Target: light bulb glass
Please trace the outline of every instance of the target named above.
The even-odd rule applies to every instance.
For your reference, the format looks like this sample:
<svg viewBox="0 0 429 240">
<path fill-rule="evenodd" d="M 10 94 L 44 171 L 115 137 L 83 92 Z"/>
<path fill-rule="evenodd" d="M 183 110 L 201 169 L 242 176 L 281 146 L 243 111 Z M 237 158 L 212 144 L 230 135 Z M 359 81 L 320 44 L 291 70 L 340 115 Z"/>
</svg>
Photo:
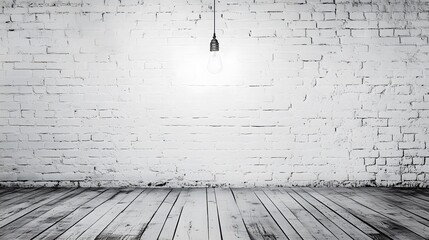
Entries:
<svg viewBox="0 0 429 240">
<path fill-rule="evenodd" d="M 221 57 L 219 51 L 211 51 L 209 57 L 209 59 L 207 67 L 208 71 L 213 74 L 216 74 L 221 72 L 223 67 Z"/>
</svg>

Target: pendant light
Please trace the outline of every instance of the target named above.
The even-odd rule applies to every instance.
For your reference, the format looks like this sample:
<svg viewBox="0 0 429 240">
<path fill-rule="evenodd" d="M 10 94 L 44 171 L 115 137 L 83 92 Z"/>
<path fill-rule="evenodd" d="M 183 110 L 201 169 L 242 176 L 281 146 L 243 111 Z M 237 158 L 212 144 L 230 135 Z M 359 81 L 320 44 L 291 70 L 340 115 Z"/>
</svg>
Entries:
<svg viewBox="0 0 429 240">
<path fill-rule="evenodd" d="M 216 0 L 214 0 L 213 8 L 214 18 L 214 30 L 213 37 L 210 43 L 210 54 L 208 63 L 207 68 L 210 73 L 215 74 L 216 74 L 222 71 L 222 64 L 221 57 L 219 51 L 219 43 L 216 38 L 216 32 L 215 34 L 216 28 L 215 22 L 216 18 L 216 10 L 215 6 Z"/>
</svg>

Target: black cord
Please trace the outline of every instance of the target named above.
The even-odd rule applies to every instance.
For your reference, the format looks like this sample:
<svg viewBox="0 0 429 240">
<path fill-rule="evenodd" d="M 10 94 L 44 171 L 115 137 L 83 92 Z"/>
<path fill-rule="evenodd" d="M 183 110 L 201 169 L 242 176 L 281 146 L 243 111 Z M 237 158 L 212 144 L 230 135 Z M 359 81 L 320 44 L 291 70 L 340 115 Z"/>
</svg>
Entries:
<svg viewBox="0 0 429 240">
<path fill-rule="evenodd" d="M 216 25 L 216 8 L 215 4 L 216 0 L 214 0 L 214 8 L 213 6 L 214 12 L 213 10 L 214 14 L 214 37 L 215 35 L 216 27 L 215 23 Z"/>
</svg>

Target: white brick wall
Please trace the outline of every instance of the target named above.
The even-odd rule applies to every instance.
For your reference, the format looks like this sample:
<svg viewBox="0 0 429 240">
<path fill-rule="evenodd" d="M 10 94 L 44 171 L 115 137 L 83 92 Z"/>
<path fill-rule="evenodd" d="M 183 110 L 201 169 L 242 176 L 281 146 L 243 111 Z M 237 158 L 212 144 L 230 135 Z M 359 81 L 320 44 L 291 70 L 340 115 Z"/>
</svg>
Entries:
<svg viewBox="0 0 429 240">
<path fill-rule="evenodd" d="M 179 186 L 202 185 L 269 186 L 298 184 L 341 185 L 378 185 L 429 186 L 429 4 L 427 0 L 394 1 L 376 0 L 221 0 L 218 4 L 217 32 L 224 64 L 224 71 L 216 77 L 205 72 L 212 29 L 211 0 L 96 0 L 2 0 L 0 12 L 0 180 L 2 185 L 68 185 L 97 186 L 156 185 Z"/>
</svg>

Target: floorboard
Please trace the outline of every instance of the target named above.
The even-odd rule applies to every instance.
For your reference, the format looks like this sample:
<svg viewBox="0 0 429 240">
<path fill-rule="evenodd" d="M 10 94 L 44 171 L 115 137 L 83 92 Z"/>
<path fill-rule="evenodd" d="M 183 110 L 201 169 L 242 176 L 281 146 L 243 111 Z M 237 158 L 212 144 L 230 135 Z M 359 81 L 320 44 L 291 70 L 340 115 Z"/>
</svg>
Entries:
<svg viewBox="0 0 429 240">
<path fill-rule="evenodd" d="M 115 195 L 108 199 L 79 221 L 59 235 L 57 239 L 77 239 L 82 236 L 82 240 L 86 234 L 88 239 L 94 238 L 105 228 L 107 224 L 111 222 L 122 210 L 140 194 L 144 190 L 140 189 L 129 190 L 127 189 L 119 190 L 113 189 L 117 191 L 115 191 Z"/>
<path fill-rule="evenodd" d="M 72 213 L 58 221 L 53 225 L 48 228 L 33 239 L 56 239 L 64 232 L 81 220 L 106 201 L 114 196 L 118 191 L 114 189 L 109 190 L 105 191 L 98 195 L 94 198 L 82 205 L 75 209 Z"/>
<path fill-rule="evenodd" d="M 359 229 L 363 233 L 368 236 L 372 239 L 377 239 L 384 240 L 391 239 L 385 235 L 381 232 L 372 227 L 348 211 L 341 205 L 337 204 L 324 196 L 320 194 L 313 189 L 309 188 L 303 188 L 301 189 L 310 195 L 305 199 L 309 199 L 310 196 L 319 202 L 327 207 L 332 211 L 349 223 L 350 227 L 355 227 Z"/>
<path fill-rule="evenodd" d="M 279 198 L 280 202 L 289 209 L 292 213 L 305 227 L 316 239 L 327 239 L 325 240 L 333 239 L 337 239 L 332 233 L 309 212 L 286 192 L 282 189 L 271 190 L 274 194 L 271 198 Z"/>
<path fill-rule="evenodd" d="M 160 206 L 159 208 L 153 217 L 153 219 L 149 222 L 140 239 L 157 239 L 163 227 L 165 222 L 177 200 L 181 192 L 181 189 L 173 189 L 168 195 L 167 197 Z"/>
<path fill-rule="evenodd" d="M 233 240 L 240 239 L 250 240 L 250 239 L 243 221 L 242 216 L 238 207 L 230 190 L 231 189 L 215 189 L 216 196 L 217 200 L 219 219 L 220 224 L 221 232 L 223 239 L 229 239 Z"/>
<path fill-rule="evenodd" d="M 127 208 L 112 221 L 103 231 L 97 238 L 101 240 L 110 239 L 138 239 L 143 233 L 148 223 L 152 218 L 152 217 L 170 192 L 170 189 L 151 189 L 142 194 Z"/>
<path fill-rule="evenodd" d="M 66 217 L 75 210 L 75 209 L 89 201 L 100 194 L 101 190 L 97 190 L 95 191 L 83 191 L 73 195 L 69 196 L 58 204 L 51 204 L 51 208 L 45 212 L 41 215 L 36 217 L 29 222 L 22 226 L 18 228 L 14 229 L 3 236 L 6 239 L 31 239 L 35 237 L 61 220 Z"/>
<path fill-rule="evenodd" d="M 286 235 L 280 228 L 275 221 L 270 215 L 263 205 L 254 193 L 254 189 L 232 189 L 235 199 L 237 205 L 240 210 L 242 218 L 246 227 L 251 239 L 265 239 L 269 240 L 274 239 L 287 239 Z"/>
<path fill-rule="evenodd" d="M 185 203 L 189 200 L 190 196 L 190 189 L 183 189 L 164 222 L 163 226 L 158 236 L 158 240 L 170 240 L 174 238 L 177 227 L 182 214 Z"/>
<path fill-rule="evenodd" d="M 396 239 L 400 240 L 415 239 L 429 239 L 429 191 L 424 189 L 364 188 L 302 188 L 185 188 L 181 189 L 155 188 L 146 189 L 138 188 L 127 189 L 111 188 L 0 188 L 0 239 L 112 239 L 175 240 L 232 240 L 315 239 Z"/>
<path fill-rule="evenodd" d="M 283 232 L 287 237 L 287 238 L 292 240 L 297 239 L 301 239 L 301 237 L 291 224 L 282 214 L 279 210 L 267 196 L 263 191 L 255 191 L 255 193 L 259 200 L 279 227 L 280 227 Z"/>
<path fill-rule="evenodd" d="M 416 200 L 411 200 L 407 198 L 400 195 L 395 195 L 387 193 L 381 192 L 371 188 L 372 189 L 360 189 L 358 190 L 378 198 L 383 201 L 388 203 L 388 204 L 401 209 L 402 210 L 409 212 L 426 220 L 429 220 L 429 203 L 425 203 L 424 201 Z"/>
<path fill-rule="evenodd" d="M 93 224 L 80 235 L 77 239 L 96 239 L 100 237 L 103 237 L 102 232 L 105 232 L 106 228 L 111 227 L 111 223 L 121 214 L 126 210 L 131 211 L 133 210 L 129 207 L 138 197 L 146 196 L 149 190 L 138 189 L 129 193 L 126 197 L 115 204 L 107 213 L 102 216 Z"/>
<path fill-rule="evenodd" d="M 6 204 L 13 203 L 19 201 L 19 200 L 27 197 L 28 196 L 33 195 L 39 193 L 38 189 L 36 188 L 25 188 L 21 189 L 17 189 L 14 191 L 9 191 L 5 193 L 0 193 L 1 194 L 0 199 L 0 206 L 4 208 Z"/>
<path fill-rule="evenodd" d="M 429 222 L 402 209 L 387 202 L 380 200 L 376 198 L 371 194 L 362 194 L 361 192 L 344 188 L 346 189 L 334 189 L 339 193 L 368 208 L 394 221 L 402 224 L 403 226 L 417 234 L 426 239 L 429 239 Z"/>
<path fill-rule="evenodd" d="M 329 199 L 333 201 L 337 204 L 343 207 L 352 214 L 378 230 L 390 238 L 399 240 L 402 239 L 424 239 L 417 234 L 402 225 L 403 223 L 394 221 L 377 212 L 372 209 L 362 205 L 355 201 L 331 189 L 325 189 L 316 189 L 315 190 Z"/>
<path fill-rule="evenodd" d="M 184 205 L 182 211 L 181 216 L 177 225 L 175 234 L 174 239 L 182 240 L 189 239 L 195 239 L 195 240 L 208 238 L 208 224 L 206 189 L 200 188 L 202 189 L 191 189 L 189 195 L 188 199 Z"/>
<path fill-rule="evenodd" d="M 264 193 L 280 212 L 282 215 L 290 224 L 294 229 L 300 236 L 303 239 L 307 239 L 311 240 L 316 238 L 310 233 L 310 232 L 303 224 L 294 214 L 283 202 L 280 198 L 276 196 L 273 191 L 266 189 L 265 188 Z"/>
<path fill-rule="evenodd" d="M 329 231 L 338 239 L 343 240 L 350 240 L 352 239 L 348 234 L 335 224 L 335 218 L 333 218 L 326 211 L 324 211 L 323 207 L 317 208 L 313 206 L 305 199 L 291 189 L 283 189 L 296 201 L 318 221 Z M 328 217 L 326 216 L 324 215 L 328 215 Z M 336 218 L 336 215 L 332 215 L 335 216 Z M 329 219 L 327 218 L 330 217 Z"/>
<path fill-rule="evenodd" d="M 220 240 L 222 239 L 220 226 L 218 210 L 217 201 L 214 188 L 210 188 L 206 190 L 207 198 L 207 205 L 208 223 L 209 239 L 212 240 Z"/>
<path fill-rule="evenodd" d="M 297 190 L 293 190 L 296 194 L 295 196 L 300 198 L 302 202 L 305 202 L 304 205 L 307 206 L 306 209 L 316 214 L 327 223 L 324 224 L 325 226 L 330 225 L 329 229 L 330 228 L 334 228 L 330 232 L 337 232 L 337 238 L 342 239 L 357 239 L 368 240 L 372 239 L 358 228 L 348 222 L 340 216 L 327 207 L 322 203 L 313 198 L 306 192 L 300 189 L 295 189 Z"/>
</svg>

